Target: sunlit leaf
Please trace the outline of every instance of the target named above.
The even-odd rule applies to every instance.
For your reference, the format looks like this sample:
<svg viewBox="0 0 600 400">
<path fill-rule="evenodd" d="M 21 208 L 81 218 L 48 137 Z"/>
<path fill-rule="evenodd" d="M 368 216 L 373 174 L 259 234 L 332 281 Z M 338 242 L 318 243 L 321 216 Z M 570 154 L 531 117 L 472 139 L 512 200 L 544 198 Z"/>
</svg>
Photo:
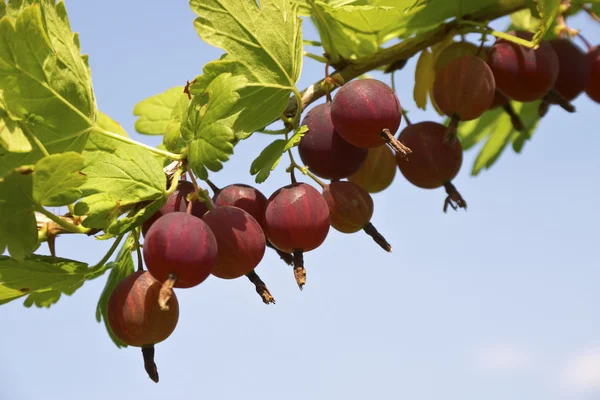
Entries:
<svg viewBox="0 0 600 400">
<path fill-rule="evenodd" d="M 224 72 L 230 72 L 236 75 L 243 75 L 249 83 L 239 92 L 240 100 L 239 105 L 241 113 L 233 127 L 234 132 L 244 132 L 240 137 L 246 137 L 252 132 L 266 126 L 281 115 L 288 103 L 289 97 L 299 78 L 302 65 L 302 39 L 301 20 L 298 16 L 298 6 L 287 0 L 273 0 L 260 2 L 260 8 L 255 0 L 190 0 L 191 9 L 199 16 L 194 23 L 197 32 L 204 41 L 226 51 L 227 55 L 224 60 L 216 61 L 205 66 L 205 74 L 210 74 L 209 81 Z M 212 63 L 219 63 L 223 61 L 233 63 L 226 66 L 220 65 L 213 68 Z M 216 73 L 207 71 L 216 68 Z"/>
<path fill-rule="evenodd" d="M 281 139 L 276 140 L 267 146 L 253 162 L 251 165 L 250 172 L 252 175 L 256 175 L 255 181 L 258 183 L 262 183 L 269 177 L 271 172 L 276 168 L 285 152 L 298 145 L 301 139 L 308 130 L 307 126 L 301 126 L 289 140 Z"/>
<path fill-rule="evenodd" d="M 97 269 L 88 268 L 87 264 L 69 259 L 57 258 L 55 263 L 53 258 L 49 256 L 33 255 L 22 261 L 18 261 L 5 256 L 0 256 L 0 303 L 5 303 L 24 296 L 28 296 L 24 303 L 25 306 L 49 307 L 60 299 L 62 294 L 71 295 L 82 286 L 86 280 L 93 279 L 104 273 L 112 265 L 106 265 Z"/>
</svg>

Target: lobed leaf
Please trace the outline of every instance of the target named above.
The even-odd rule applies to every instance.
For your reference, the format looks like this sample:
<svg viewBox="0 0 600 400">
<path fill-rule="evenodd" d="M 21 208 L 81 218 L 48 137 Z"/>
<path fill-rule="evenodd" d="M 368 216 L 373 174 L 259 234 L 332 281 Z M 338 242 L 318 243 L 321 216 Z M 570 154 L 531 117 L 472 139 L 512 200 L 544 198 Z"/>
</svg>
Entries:
<svg viewBox="0 0 600 400">
<path fill-rule="evenodd" d="M 64 206 L 73 203 L 82 197 L 81 185 L 87 180 L 87 176 L 81 172 L 84 166 L 84 159 L 80 154 L 72 152 L 51 155 L 42 159 L 36 163 L 33 182 L 33 198 L 36 203 L 42 206 L 55 207 Z"/>
<path fill-rule="evenodd" d="M 23 304 L 28 307 L 35 305 L 39 307 L 49 307 L 60 299 L 62 294 L 71 295 L 87 280 L 93 279 L 103 274 L 111 265 L 106 265 L 96 269 L 87 267 L 85 263 L 58 257 L 55 262 L 51 256 L 32 255 L 23 261 L 19 261 L 5 256 L 0 256 L 0 305 L 24 296 L 28 296 Z"/>
<path fill-rule="evenodd" d="M 134 108 L 133 114 L 139 117 L 135 123 L 135 128 L 137 132 L 150 135 L 163 135 L 174 117 L 173 113 L 174 109 L 178 107 L 182 98 L 187 100 L 187 96 L 184 92 L 184 86 L 176 86 L 156 95 L 150 97 L 139 102 Z M 178 119 L 181 120 L 181 114 L 179 114 Z"/>
<path fill-rule="evenodd" d="M 379 46 L 384 42 L 382 33 L 391 26 L 395 25 L 403 14 L 401 9 L 394 7 L 386 6 L 335 4 L 316 1 L 311 3 L 312 7 L 312 19 L 319 32 L 322 41 L 323 47 L 332 63 L 336 64 L 343 59 L 357 59 L 369 56 L 379 50 Z"/>
<path fill-rule="evenodd" d="M 217 172 L 222 168 L 222 162 L 226 161 L 233 152 L 233 142 L 235 138 L 233 127 L 239 114 L 236 104 L 240 98 L 238 91 L 248 83 L 244 76 L 234 76 L 230 73 L 222 73 L 209 83 L 204 93 L 195 95 L 190 104 L 181 124 L 181 133 L 183 138 L 189 145 L 188 161 L 190 166 L 200 179 L 208 179 L 208 170 Z"/>
<path fill-rule="evenodd" d="M 302 65 L 302 41 L 301 20 L 298 16 L 298 5 L 287 0 L 273 0 L 260 2 L 260 8 L 255 0 L 190 0 L 190 6 L 198 16 L 194 23 L 197 32 L 202 39 L 211 45 L 224 49 L 228 54 L 221 59 L 207 64 L 204 69 L 204 78 L 199 77 L 196 81 L 196 90 L 201 93 L 215 77 L 225 72 L 244 76 L 249 83 L 239 91 L 240 100 L 238 106 L 240 114 L 232 128 L 239 140 L 247 137 L 253 132 L 268 125 L 282 114 L 299 78 Z"/>
<path fill-rule="evenodd" d="M 80 54 L 78 38 L 71 30 L 63 1 L 56 3 L 52 0 L 40 0 L 33 4 L 29 1 L 12 1 L 6 15 L 0 19 L 0 102 L 11 120 L 19 122 L 20 127 L 30 135 L 35 136 L 50 154 L 68 151 L 81 152 L 96 117 L 96 106 L 88 67 L 85 59 Z M 27 153 L 9 153 L 0 158 L 0 175 L 23 164 L 32 164 L 44 156 L 38 147 Z"/>
<path fill-rule="evenodd" d="M 144 207 L 155 201 L 166 201 L 166 178 L 161 166 L 161 161 L 142 148 L 136 145 L 124 143 L 97 133 L 91 133 L 83 155 L 85 159 L 85 165 L 82 171 L 87 177 L 87 181 L 80 187 L 86 197 L 75 205 L 75 213 L 81 216 L 86 215 L 83 225 L 90 228 L 105 229 L 113 225 L 111 232 L 123 232 L 113 227 L 117 222 L 118 217 L 136 207 Z M 127 229 L 133 228 L 129 224 Z"/>
<path fill-rule="evenodd" d="M 403 17 L 398 19 L 396 23 L 388 27 L 381 35 L 384 41 L 390 40 L 398 37 L 402 39 L 423 33 L 438 27 L 450 19 L 454 19 L 496 6 L 499 0 L 446 0 L 442 1 L 422 0 L 372 0 L 372 5 L 385 6 L 394 6 L 403 11 Z M 507 8 L 517 8 L 520 6 L 525 6 L 527 2 L 532 0 L 503 0 L 503 5 Z"/>
<path fill-rule="evenodd" d="M 0 148 L 4 148 L 7 152 L 18 153 L 27 153 L 31 151 L 32 147 L 28 139 L 17 121 L 11 119 L 5 111 L 0 106 Z"/>
</svg>

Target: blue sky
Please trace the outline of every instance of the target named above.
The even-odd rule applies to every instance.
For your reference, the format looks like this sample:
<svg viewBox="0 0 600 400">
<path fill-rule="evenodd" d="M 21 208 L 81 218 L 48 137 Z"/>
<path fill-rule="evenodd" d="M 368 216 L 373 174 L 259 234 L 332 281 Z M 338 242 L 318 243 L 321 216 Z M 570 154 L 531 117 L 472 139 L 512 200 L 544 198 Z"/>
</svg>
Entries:
<svg viewBox="0 0 600 400">
<path fill-rule="evenodd" d="M 332 230 L 324 246 L 305 255 L 308 282 L 303 293 L 298 290 L 291 271 L 270 251 L 257 270 L 277 300 L 276 306 L 264 306 L 247 280 L 224 281 L 212 277 L 196 288 L 177 291 L 182 314 L 174 334 L 155 349 L 161 382 L 155 385 L 146 377 L 139 348 L 117 349 L 94 318 L 95 305 L 106 278 L 96 279 L 49 309 L 25 309 L 20 300 L 0 307 L 2 358 L 0 365 L 0 398 L 9 400 L 52 399 L 162 399 L 184 395 L 214 399 L 406 399 L 419 400 L 591 399 L 600 397 L 600 318 L 597 310 L 600 275 L 598 256 L 600 149 L 597 117 L 600 107 L 581 95 L 575 102 L 578 111 L 573 116 L 553 107 L 520 156 L 508 150 L 495 167 L 475 178 L 468 175 L 477 149 L 466 153 L 463 169 L 454 182 L 469 204 L 468 211 L 442 213 L 443 190 L 426 191 L 410 186 L 398 173 L 392 187 L 375 197 L 374 224 L 393 246 L 393 254 L 383 252 L 363 234 L 345 235 Z M 66 1 L 73 30 L 80 33 L 83 51 L 89 54 L 95 91 L 100 109 L 121 123 L 132 137 L 156 145 L 159 140 L 134 133 L 132 109 L 139 100 L 196 77 L 205 63 L 218 57 L 222 52 L 203 43 L 193 29 L 193 15 L 186 1 Z M 235 148 L 235 154 L 213 181 L 218 185 L 254 182 L 248 172 L 251 161 L 273 138 L 257 135 Z M 61 237 L 57 244 L 58 255 L 94 263 L 103 256 L 107 245 L 84 237 Z M 434 113 L 417 111 L 412 99 L 414 60 L 395 78 L 399 97 L 413 121 L 441 119 Z M 582 15 L 571 22 L 596 44 L 600 38 L 600 26 Z M 268 182 L 259 187 L 267 196 L 289 180 L 282 164 Z M 300 88 L 321 78 L 322 66 L 305 60 Z M 315 29 L 306 23 L 306 38 L 317 39 Z"/>
</svg>

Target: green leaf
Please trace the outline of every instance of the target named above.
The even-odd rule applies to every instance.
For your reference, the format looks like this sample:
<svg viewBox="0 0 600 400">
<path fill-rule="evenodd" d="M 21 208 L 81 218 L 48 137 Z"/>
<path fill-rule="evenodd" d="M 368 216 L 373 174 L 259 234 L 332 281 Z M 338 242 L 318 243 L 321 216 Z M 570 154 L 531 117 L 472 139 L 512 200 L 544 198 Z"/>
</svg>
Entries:
<svg viewBox="0 0 600 400">
<path fill-rule="evenodd" d="M 136 105 L 133 112 L 135 116 L 139 117 L 135 123 L 135 128 L 137 132 L 150 135 L 163 135 L 173 119 L 173 112 L 175 108 L 179 107 L 179 104 L 182 99 L 187 101 L 187 96 L 184 92 L 184 86 L 177 86 L 143 100 Z M 181 119 L 181 114 L 175 116 Z"/>
<path fill-rule="evenodd" d="M 106 130 L 120 135 L 125 137 L 129 137 L 127 133 L 120 124 L 112 119 L 102 112 L 98 110 L 96 125 Z"/>
<path fill-rule="evenodd" d="M 111 268 L 107 281 L 98 301 L 96 309 L 96 320 L 99 322 L 103 321 L 108 334 L 118 348 L 127 347 L 127 345 L 123 343 L 118 339 L 114 335 L 108 323 L 107 306 L 110 295 L 119 282 L 126 277 L 134 272 L 134 263 L 131 253 L 134 249 L 136 241 L 134 235 L 130 234 L 122 246 L 114 262 L 108 263 L 107 266 Z"/>
<path fill-rule="evenodd" d="M 172 108 L 171 118 L 165 130 L 163 141 L 166 149 L 172 152 L 181 153 L 185 147 L 186 144 L 181 135 L 181 122 L 185 113 L 189 107 L 190 101 L 187 95 L 180 97 L 176 105 Z"/>
<path fill-rule="evenodd" d="M 512 25 L 512 29 L 518 30 L 522 30 L 532 32 L 536 32 L 540 27 L 542 21 L 538 18 L 532 15 L 531 9 L 528 8 L 515 12 L 510 15 Z"/>
<path fill-rule="evenodd" d="M 1 0 L 3 1 L 0 1 L 0 18 L 6 15 L 6 5 L 4 1 L 5 0 Z"/>
<path fill-rule="evenodd" d="M 518 115 L 525 129 L 523 133 L 517 132 L 514 128 L 509 114 L 501 107 L 490 110 L 484 113 L 479 119 L 463 122 L 459 126 L 458 133 L 464 150 L 468 149 L 487 137 L 488 138 L 477 157 L 472 169 L 472 175 L 477 175 L 484 168 L 488 169 L 496 162 L 508 144 L 513 142 L 513 149 L 517 152 L 521 151 L 526 140 L 530 139 L 540 119 L 538 113 L 540 101 L 521 103 L 513 101 L 511 105 L 516 115 Z"/>
<path fill-rule="evenodd" d="M 338 63 L 342 58 L 355 60 L 372 54 L 377 51 L 381 42 L 377 36 L 382 29 L 381 25 L 386 26 L 394 22 L 400 17 L 401 13 L 399 9 L 383 7 L 363 6 L 341 6 L 333 7 L 321 1 L 314 1 L 312 5 L 312 20 L 319 32 L 323 46 L 333 64 Z"/>
<path fill-rule="evenodd" d="M 415 70 L 415 83 L 413 95 L 416 104 L 418 108 L 425 110 L 427 103 L 427 96 L 433 86 L 435 77 L 434 68 L 434 59 L 431 53 L 426 49 L 424 49 L 418 58 Z"/>
<path fill-rule="evenodd" d="M 85 182 L 87 178 L 81 171 L 84 166 L 84 159 L 80 154 L 72 152 L 51 155 L 42 159 L 36 164 L 35 168 L 33 184 L 33 197 L 34 201 L 43 206 L 55 207 L 64 206 L 73 203 L 82 197 L 82 192 L 79 187 Z"/>
<path fill-rule="evenodd" d="M 37 138 L 50 154 L 68 151 L 81 152 L 96 117 L 96 106 L 89 72 L 86 62 L 80 54 L 78 38 L 71 30 L 63 1 L 56 3 L 52 0 L 41 0 L 32 5 L 27 2 L 13 2 L 9 11 L 10 17 L 6 16 L 0 19 L 0 101 L 12 120 L 20 122 L 22 128 Z M 9 153 L 0 159 L 0 175 L 21 165 L 34 163 L 44 155 L 35 147 L 30 153 Z"/>
<path fill-rule="evenodd" d="M 536 44 L 540 42 L 554 21 L 558 13 L 561 2 L 561 0 L 535 0 L 537 7 L 538 12 L 541 19 L 541 23 L 539 28 L 537 32 L 534 36 L 533 41 Z"/>
<path fill-rule="evenodd" d="M 38 245 L 37 226 L 34 211 L 35 208 L 32 197 L 33 181 L 33 165 L 15 170 L 0 179 L 0 224 L 0 255 L 7 249 L 12 258 L 18 260 L 22 260 L 36 249 Z"/>
<path fill-rule="evenodd" d="M 239 92 L 241 100 L 238 106 L 242 112 L 233 128 L 235 132 L 253 132 L 268 125 L 282 114 L 288 103 L 290 94 L 294 90 L 301 71 L 303 54 L 301 20 L 298 16 L 298 6 L 287 0 L 278 0 L 262 1 L 259 8 L 255 0 L 190 0 L 191 9 L 199 16 L 194 22 L 197 33 L 208 44 L 224 49 L 227 53 L 226 62 L 235 62 L 226 67 L 236 69 L 225 71 L 221 70 L 212 76 L 220 75 L 224 71 L 247 77 L 248 85 Z"/>
<path fill-rule="evenodd" d="M 4 110 L 0 107 L 0 146 L 7 150 L 8 152 L 19 153 L 26 153 L 32 151 L 32 146 L 17 121 L 12 120 Z"/>
<path fill-rule="evenodd" d="M 269 177 L 271 172 L 276 168 L 279 163 L 284 152 L 284 149 L 287 141 L 283 139 L 278 139 L 269 144 L 252 163 L 250 169 L 250 173 L 257 176 L 255 179 L 256 183 L 262 183 Z"/>
<path fill-rule="evenodd" d="M 498 129 L 493 135 L 491 135 L 482 148 L 475 161 L 471 172 L 473 176 L 478 175 L 480 171 L 484 168 L 488 169 L 495 163 L 509 143 L 512 136 L 517 133 L 513 130 L 510 121 L 510 119 L 503 117 L 501 123 L 497 125 Z"/>
<path fill-rule="evenodd" d="M 4 304 L 21 297 L 28 295 L 24 303 L 25 306 L 49 307 L 60 299 L 62 294 L 71 295 L 87 280 L 97 277 L 112 266 L 106 265 L 98 269 L 87 268 L 87 264 L 69 259 L 57 258 L 55 263 L 51 256 L 34 255 L 21 262 L 5 256 L 0 256 L 0 303 Z"/>
<path fill-rule="evenodd" d="M 229 73 L 223 73 L 214 79 L 208 86 L 204 95 L 195 95 L 181 124 L 182 137 L 189 145 L 188 159 L 190 166 L 200 179 L 207 179 L 208 175 L 207 169 L 217 172 L 222 168 L 222 162 L 226 161 L 233 152 L 233 143 L 235 136 L 232 127 L 240 113 L 234 114 L 240 96 L 237 92 L 247 84 L 247 80 L 242 76 L 233 76 Z"/>
<path fill-rule="evenodd" d="M 445 0 L 441 1 L 423 0 L 371 0 L 370 4 L 380 6 L 393 6 L 403 11 L 403 17 L 398 19 L 395 23 L 386 28 L 380 35 L 384 41 L 399 37 L 403 39 L 411 36 L 420 34 L 438 27 L 443 23 L 450 19 L 454 19 L 460 16 L 465 16 L 481 10 L 497 7 L 500 1 L 496 0 Z M 507 9 L 512 7 L 516 8 L 525 4 L 525 0 L 503 0 L 502 3 Z"/>
<path fill-rule="evenodd" d="M 251 164 L 250 172 L 252 175 L 256 175 L 255 181 L 259 184 L 267 180 L 271 172 L 275 169 L 279 163 L 284 153 L 289 150 L 298 145 L 301 139 L 308 130 L 307 126 L 301 126 L 289 140 L 281 139 L 276 140 L 267 146 L 255 160 Z"/>
<path fill-rule="evenodd" d="M 88 178 L 85 184 L 80 187 L 86 197 L 75 205 L 75 211 L 77 215 L 89 215 L 82 224 L 86 227 L 104 229 L 115 222 L 118 217 L 140 203 L 151 202 L 162 199 L 166 199 L 166 179 L 159 160 L 151 155 L 148 151 L 136 145 L 123 143 L 96 133 L 90 136 L 83 155 L 85 159 L 85 166 L 82 171 Z"/>
</svg>

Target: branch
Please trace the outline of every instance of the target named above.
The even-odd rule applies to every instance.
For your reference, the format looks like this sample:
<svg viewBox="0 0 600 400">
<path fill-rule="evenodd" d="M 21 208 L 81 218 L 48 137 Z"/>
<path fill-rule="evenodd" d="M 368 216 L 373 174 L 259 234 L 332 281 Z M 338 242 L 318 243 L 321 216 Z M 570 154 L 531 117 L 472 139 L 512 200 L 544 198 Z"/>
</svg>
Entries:
<svg viewBox="0 0 600 400">
<path fill-rule="evenodd" d="M 382 50 L 363 60 L 347 65 L 330 77 L 339 82 L 346 82 L 374 69 L 402 60 L 407 60 L 424 49 L 441 41 L 452 31 L 460 27 L 459 21 L 454 20 L 431 31 L 406 40 L 388 48 Z M 463 16 L 460 21 L 490 21 L 526 8 L 525 0 L 510 0 L 494 4 L 475 13 Z M 321 85 L 324 81 L 321 80 L 301 92 L 303 109 L 326 94 Z M 288 118 L 294 116 L 298 107 L 296 97 L 292 96 L 289 101 L 283 115 Z"/>
</svg>

